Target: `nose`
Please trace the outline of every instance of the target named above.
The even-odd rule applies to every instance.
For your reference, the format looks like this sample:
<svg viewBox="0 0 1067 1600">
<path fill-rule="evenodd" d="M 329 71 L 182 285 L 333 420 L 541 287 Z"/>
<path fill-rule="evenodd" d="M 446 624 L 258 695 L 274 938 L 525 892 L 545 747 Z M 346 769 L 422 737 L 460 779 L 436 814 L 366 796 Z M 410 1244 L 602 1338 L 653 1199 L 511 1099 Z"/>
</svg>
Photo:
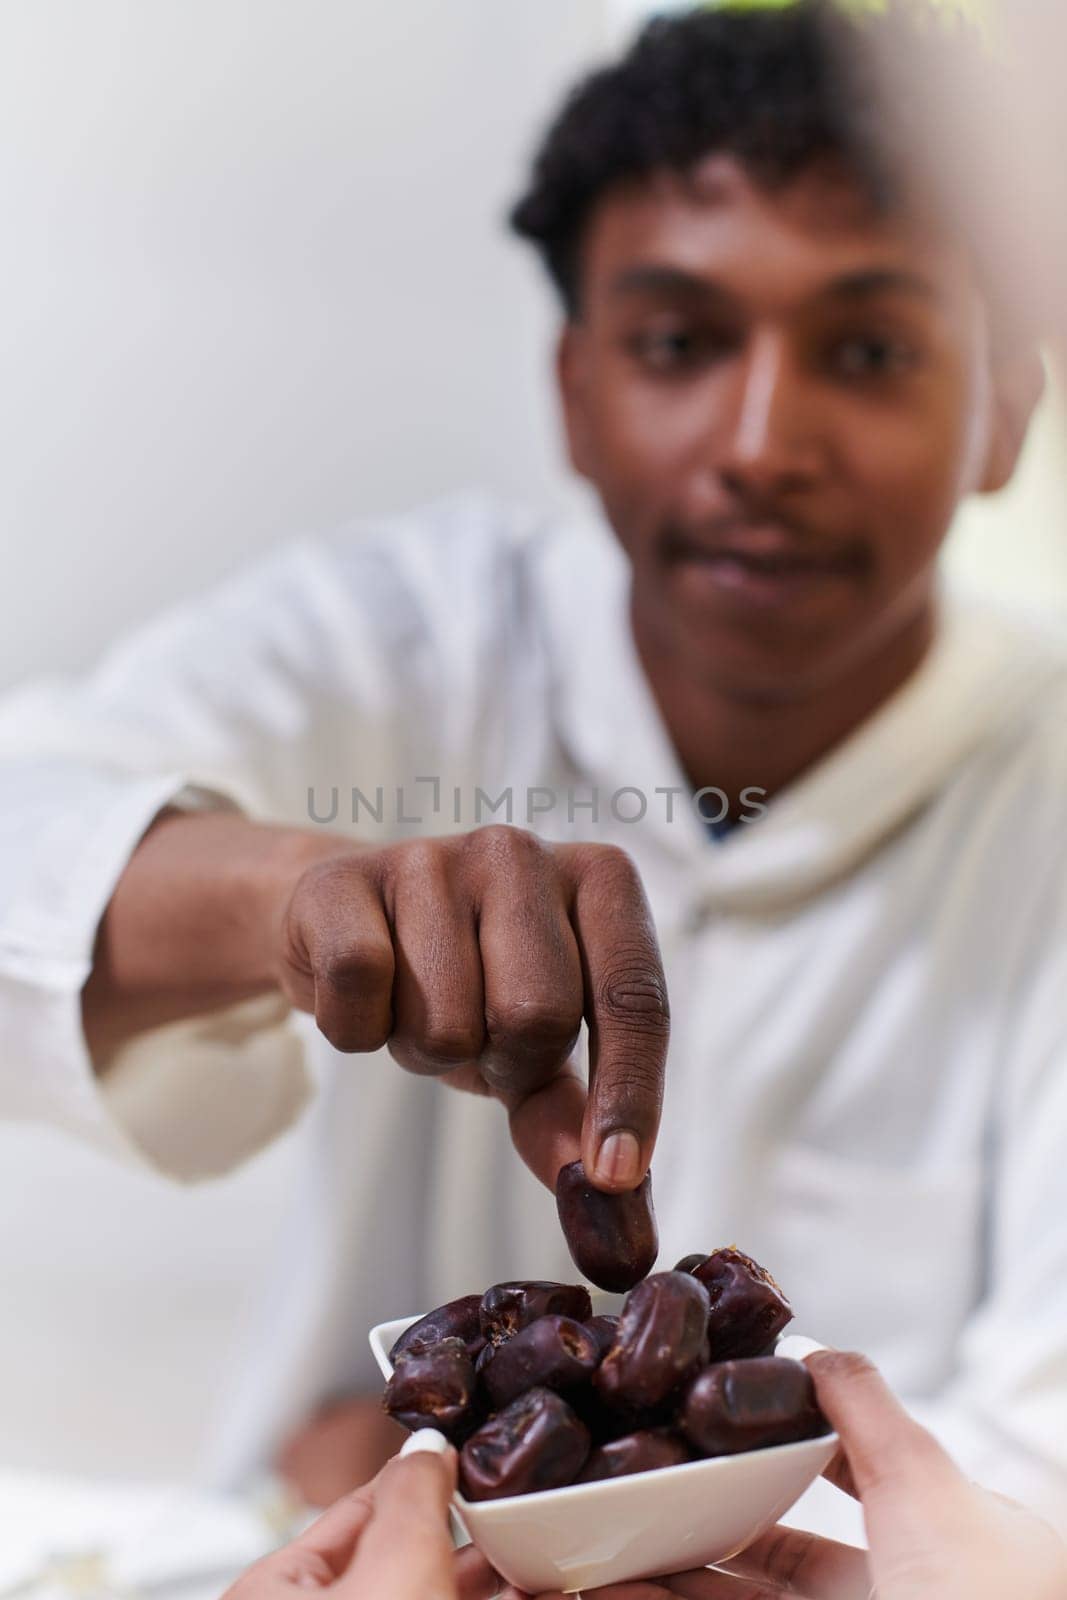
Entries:
<svg viewBox="0 0 1067 1600">
<path fill-rule="evenodd" d="M 817 402 L 796 366 L 796 358 L 782 337 L 770 332 L 754 338 L 736 365 L 736 390 L 721 443 L 719 471 L 728 487 L 747 497 L 775 497 L 810 485 L 818 475 L 822 454 L 818 433 Z"/>
</svg>

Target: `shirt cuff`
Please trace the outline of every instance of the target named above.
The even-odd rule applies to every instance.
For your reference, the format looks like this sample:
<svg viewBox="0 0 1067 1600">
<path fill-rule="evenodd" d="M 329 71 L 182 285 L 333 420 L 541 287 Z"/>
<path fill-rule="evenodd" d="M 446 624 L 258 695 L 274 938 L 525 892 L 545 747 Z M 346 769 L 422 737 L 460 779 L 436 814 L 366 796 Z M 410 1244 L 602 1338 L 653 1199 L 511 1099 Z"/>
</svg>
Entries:
<svg viewBox="0 0 1067 1600">
<path fill-rule="evenodd" d="M 99 1085 L 107 1110 L 141 1157 L 165 1175 L 188 1182 L 224 1175 L 274 1141 L 294 1123 L 312 1094 L 302 1044 L 284 999 L 271 996 L 241 1003 L 207 1015 L 146 1032 L 117 1051 Z"/>
<path fill-rule="evenodd" d="M 147 1032 L 117 1051 L 102 1077 L 94 1071 L 82 1027 L 81 990 L 89 974 L 97 929 L 111 895 L 138 843 L 164 807 L 239 809 L 232 797 L 194 785 L 181 773 L 136 780 L 120 774 L 82 771 L 65 787 L 54 769 L 40 778 L 23 850 L 11 836 L 0 841 L 15 891 L 0 914 L 0 1116 L 59 1127 L 113 1157 L 186 1181 L 222 1175 L 288 1129 L 311 1093 L 302 1045 L 282 999 L 270 996 Z"/>
</svg>

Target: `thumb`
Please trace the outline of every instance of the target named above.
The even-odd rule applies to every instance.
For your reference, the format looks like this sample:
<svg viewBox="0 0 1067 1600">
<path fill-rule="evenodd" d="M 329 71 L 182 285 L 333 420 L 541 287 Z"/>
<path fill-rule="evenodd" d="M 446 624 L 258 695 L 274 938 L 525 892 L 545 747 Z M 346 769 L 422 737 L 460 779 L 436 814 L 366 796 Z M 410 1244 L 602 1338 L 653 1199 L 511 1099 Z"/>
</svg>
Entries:
<svg viewBox="0 0 1067 1600">
<path fill-rule="evenodd" d="M 911 1417 L 890 1390 L 876 1368 L 862 1355 L 822 1350 L 808 1357 L 806 1363 L 815 1383 L 819 1404 L 841 1441 L 858 1495 L 867 1510 L 886 1498 L 922 1501 L 933 1494 L 939 1499 L 966 1486 L 966 1481 L 937 1441 Z"/>
<path fill-rule="evenodd" d="M 335 1587 L 335 1593 L 344 1600 L 373 1600 L 389 1595 L 389 1600 L 458 1600 L 448 1513 L 456 1482 L 457 1462 L 455 1451 L 436 1430 L 421 1430 L 410 1438 L 399 1456 L 389 1463 L 376 1481 L 373 1514 L 365 1529 L 354 1562 Z"/>
</svg>

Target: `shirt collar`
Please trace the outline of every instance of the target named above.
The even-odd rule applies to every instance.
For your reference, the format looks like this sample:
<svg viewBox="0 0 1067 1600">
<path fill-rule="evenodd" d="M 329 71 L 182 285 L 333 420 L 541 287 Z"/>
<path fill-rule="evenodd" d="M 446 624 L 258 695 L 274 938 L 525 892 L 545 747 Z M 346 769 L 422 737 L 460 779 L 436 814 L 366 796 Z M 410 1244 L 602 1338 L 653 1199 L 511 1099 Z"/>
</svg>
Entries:
<svg viewBox="0 0 1067 1600">
<path fill-rule="evenodd" d="M 648 797 L 648 812 L 639 824 L 643 847 L 653 845 L 687 867 L 709 907 L 763 910 L 802 900 L 853 869 L 941 792 L 961 765 L 1049 684 L 1065 677 L 1064 654 L 1038 642 L 1031 645 L 1017 623 L 988 604 L 954 594 L 943 596 L 937 639 L 924 661 L 904 686 L 842 744 L 774 799 L 761 819 L 741 825 L 712 847 L 635 649 L 629 617 L 630 566 L 603 521 L 590 519 L 566 529 L 545 545 L 543 572 L 559 732 L 577 769 L 606 796 L 629 787 Z M 671 821 L 665 796 L 655 791 L 676 791 Z"/>
</svg>

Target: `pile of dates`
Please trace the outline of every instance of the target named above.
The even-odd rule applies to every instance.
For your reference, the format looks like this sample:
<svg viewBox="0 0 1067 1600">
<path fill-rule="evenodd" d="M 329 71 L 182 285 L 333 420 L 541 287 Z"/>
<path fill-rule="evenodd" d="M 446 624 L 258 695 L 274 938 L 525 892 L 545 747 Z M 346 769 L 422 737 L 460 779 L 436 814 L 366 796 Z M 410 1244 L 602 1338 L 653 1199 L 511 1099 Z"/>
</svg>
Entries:
<svg viewBox="0 0 1067 1600">
<path fill-rule="evenodd" d="M 434 1426 L 460 1447 L 460 1490 L 474 1501 L 548 1490 L 811 1438 L 829 1431 L 817 1405 L 811 1378 L 804 1365 L 772 1355 L 779 1335 L 792 1318 L 791 1306 L 767 1271 L 734 1247 L 685 1258 L 674 1270 L 645 1277 L 630 1290 L 620 1316 L 594 1315 L 586 1288 L 546 1282 L 507 1282 L 443 1306 L 404 1331 L 390 1352 L 394 1368 L 384 1399 L 385 1410 L 411 1430 Z"/>
</svg>

